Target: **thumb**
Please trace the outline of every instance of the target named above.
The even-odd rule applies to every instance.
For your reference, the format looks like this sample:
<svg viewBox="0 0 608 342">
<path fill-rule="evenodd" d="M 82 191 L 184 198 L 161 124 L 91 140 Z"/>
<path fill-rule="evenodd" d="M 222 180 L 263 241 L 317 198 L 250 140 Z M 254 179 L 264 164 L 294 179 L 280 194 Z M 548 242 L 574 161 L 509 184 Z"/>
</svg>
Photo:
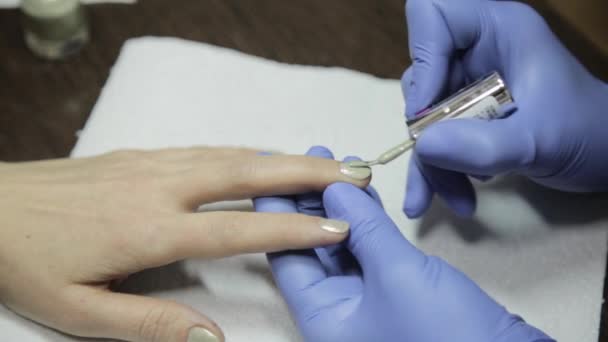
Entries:
<svg viewBox="0 0 608 342">
<path fill-rule="evenodd" d="M 426 108 L 442 94 L 447 82 L 452 48 L 451 34 L 444 20 L 432 1 L 424 0 L 407 0 L 406 5 L 406 13 L 409 41 L 409 48 L 413 64 L 410 73 L 404 74 L 402 83 L 407 105 L 406 114 L 408 118 L 412 118 L 417 113 Z"/>
<path fill-rule="evenodd" d="M 489 8 L 494 5 L 490 2 L 479 0 L 407 0 L 406 5 L 406 13 L 409 41 L 409 49 L 413 63 L 410 89 L 406 92 L 407 116 L 411 118 L 415 114 L 426 108 L 439 98 L 444 90 L 449 90 L 450 84 L 463 85 L 465 75 L 458 70 L 459 64 L 455 59 L 464 51 L 475 53 L 475 63 L 467 63 L 467 68 L 473 77 L 476 78 L 492 70 L 499 70 L 494 52 L 492 39 L 483 39 L 483 46 L 475 48 L 482 38 L 492 32 L 483 24 Z"/>
<path fill-rule="evenodd" d="M 350 235 L 346 242 L 347 246 L 362 267 L 364 273 L 369 272 L 376 272 L 384 268 L 387 264 L 391 264 L 398 260 L 421 266 L 424 262 L 424 255 L 408 242 L 380 205 L 364 191 L 346 183 L 337 183 L 328 187 L 324 193 L 323 199 L 326 212 L 329 218 L 347 221 L 351 226 Z"/>
<path fill-rule="evenodd" d="M 418 140 L 415 147 L 419 160 L 423 163 L 444 169 L 481 176 L 491 176 L 506 172 L 523 170 L 534 161 L 535 147 L 533 136 L 523 128 L 522 123 L 518 122 L 518 116 L 514 116 L 505 119 L 490 121 L 475 119 L 454 119 L 436 123 L 428 127 Z"/>
<path fill-rule="evenodd" d="M 86 312 L 86 319 L 88 327 L 81 327 L 85 334 L 77 334 L 83 336 L 100 337 L 123 340 L 133 342 L 221 342 L 225 340 L 223 333 L 215 323 L 191 308 L 171 301 L 127 294 L 115 293 L 86 288 L 90 292 L 83 296 L 89 303 L 81 306 L 91 308 L 91 312 Z"/>
</svg>

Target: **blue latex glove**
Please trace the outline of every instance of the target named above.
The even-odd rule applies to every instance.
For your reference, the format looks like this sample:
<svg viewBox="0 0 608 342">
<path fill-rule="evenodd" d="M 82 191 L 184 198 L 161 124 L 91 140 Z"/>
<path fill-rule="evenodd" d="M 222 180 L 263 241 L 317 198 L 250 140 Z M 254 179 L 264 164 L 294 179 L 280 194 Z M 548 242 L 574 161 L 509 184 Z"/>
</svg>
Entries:
<svg viewBox="0 0 608 342">
<path fill-rule="evenodd" d="M 328 218 L 348 221 L 352 231 L 343 246 L 333 246 L 331 256 L 341 259 L 338 274 L 331 274 L 313 250 L 293 251 L 274 253 L 268 256 L 275 279 L 306 342 L 343 342 L 396 341 L 435 342 L 450 341 L 485 342 L 505 342 L 554 341 L 540 331 L 528 325 L 518 317 L 510 314 L 493 300 L 468 278 L 439 258 L 426 255 L 409 243 L 386 214 L 379 203 L 363 190 L 340 182 L 331 186 L 321 195 L 310 195 L 287 197 L 268 197 L 254 200 L 256 210 L 264 212 L 304 212 L 300 208 L 316 208 L 315 214 L 326 214 Z M 312 154 L 321 152 L 317 147 Z"/>
<path fill-rule="evenodd" d="M 496 69 L 505 78 L 519 109 L 508 118 L 490 122 L 479 120 L 452 120 L 435 124 L 423 133 L 415 148 L 416 155 L 410 165 L 404 210 L 409 217 L 418 217 L 428 208 L 435 192 L 457 213 L 464 216 L 472 214 L 475 208 L 475 195 L 468 175 L 487 177 L 509 172 L 522 174 L 543 185 L 562 190 L 579 192 L 608 191 L 608 85 L 597 79 L 582 66 L 558 40 L 541 17 L 532 9 L 521 3 L 501 1 L 469 0 L 408 0 L 406 6 L 410 49 L 414 65 L 403 75 L 402 84 L 407 102 L 407 116 L 411 117 L 437 100 Z"/>
</svg>

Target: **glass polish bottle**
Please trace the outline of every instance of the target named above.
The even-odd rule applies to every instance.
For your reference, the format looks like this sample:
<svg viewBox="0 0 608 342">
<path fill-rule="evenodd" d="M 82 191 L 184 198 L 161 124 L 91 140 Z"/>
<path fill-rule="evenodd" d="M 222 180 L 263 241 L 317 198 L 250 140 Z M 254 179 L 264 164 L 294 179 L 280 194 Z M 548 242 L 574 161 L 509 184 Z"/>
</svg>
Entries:
<svg viewBox="0 0 608 342">
<path fill-rule="evenodd" d="M 24 38 L 27 46 L 37 55 L 44 58 L 54 60 L 61 59 L 80 50 L 89 40 L 89 31 L 88 24 L 84 9 L 79 0 L 22 0 L 21 5 L 21 9 L 23 18 Z"/>
<path fill-rule="evenodd" d="M 498 72 L 493 72 L 485 77 L 467 86 L 446 99 L 417 114 L 415 118 L 407 121 L 408 131 L 411 138 L 391 148 L 380 155 L 376 159 L 368 161 L 353 161 L 344 163 L 348 168 L 368 168 L 375 165 L 384 165 L 399 157 L 414 146 L 421 133 L 429 126 L 438 121 L 460 118 L 474 118 L 486 120 L 492 120 L 504 118 L 511 114 L 517 107 L 505 82 Z"/>
</svg>

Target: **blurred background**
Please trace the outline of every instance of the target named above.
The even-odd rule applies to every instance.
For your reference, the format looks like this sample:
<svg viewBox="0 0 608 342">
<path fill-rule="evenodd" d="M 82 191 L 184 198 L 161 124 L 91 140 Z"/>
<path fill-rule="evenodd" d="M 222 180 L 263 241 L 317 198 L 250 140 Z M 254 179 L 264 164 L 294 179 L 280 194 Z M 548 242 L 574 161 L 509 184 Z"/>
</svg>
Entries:
<svg viewBox="0 0 608 342">
<path fill-rule="evenodd" d="M 140 0 L 133 4 L 105 3 L 85 5 L 91 39 L 82 49 L 60 61 L 51 61 L 35 56 L 26 46 L 23 33 L 23 15 L 16 7 L 0 9 L 0 161 L 19 161 L 66 157 L 76 142 L 78 132 L 85 124 L 123 43 L 129 38 L 148 35 L 171 36 L 214 44 L 282 62 L 303 64 L 345 67 L 382 77 L 398 79 L 410 63 L 403 0 L 258 0 L 254 1 L 224 0 Z M 540 12 L 569 49 L 598 77 L 608 81 L 608 0 L 528 0 L 527 2 Z M 608 316 L 604 306 L 603 325 L 600 340 L 608 342 Z"/>
</svg>

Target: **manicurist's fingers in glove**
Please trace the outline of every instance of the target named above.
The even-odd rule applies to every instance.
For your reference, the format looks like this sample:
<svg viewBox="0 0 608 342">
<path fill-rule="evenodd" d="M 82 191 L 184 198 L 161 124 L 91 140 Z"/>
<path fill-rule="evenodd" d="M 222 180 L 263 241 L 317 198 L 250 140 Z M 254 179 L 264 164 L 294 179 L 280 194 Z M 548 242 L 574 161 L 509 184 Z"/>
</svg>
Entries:
<svg viewBox="0 0 608 342">
<path fill-rule="evenodd" d="M 466 276 L 439 258 L 426 255 L 406 240 L 378 202 L 363 191 L 347 184 L 339 183 L 330 186 L 323 194 L 323 204 L 327 218 L 350 224 L 350 233 L 342 248 L 349 252 L 354 263 L 359 265 L 358 271 L 332 276 L 313 250 L 288 251 L 269 255 L 273 273 L 302 334 L 306 341 L 325 342 L 351 341 L 355 342 L 374 341 L 407 341 L 430 342 L 455 341 L 548 342 L 553 340 L 518 317 L 509 313 Z M 256 211 L 297 212 L 297 200 L 283 197 L 268 197 L 255 200 Z"/>
<path fill-rule="evenodd" d="M 435 193 L 459 214 L 470 215 L 474 208 L 474 196 L 468 176 L 485 178 L 511 172 L 522 174 L 541 184 L 564 191 L 599 192 L 608 190 L 608 157 L 604 152 L 608 145 L 608 139 L 603 132 L 607 124 L 608 86 L 588 72 L 557 39 L 540 15 L 524 4 L 508 1 L 466 0 L 407 0 L 406 13 L 413 66 L 404 75 L 402 82 L 407 105 L 407 114 L 410 118 L 436 101 L 492 71 L 501 72 L 517 104 L 517 109 L 509 118 L 492 121 L 472 119 L 457 119 L 433 124 L 422 133 L 415 148 L 416 158 L 411 161 L 404 210 L 411 217 L 417 217 L 425 213 Z M 449 174 L 440 172 L 436 169 L 449 170 Z"/>
</svg>

